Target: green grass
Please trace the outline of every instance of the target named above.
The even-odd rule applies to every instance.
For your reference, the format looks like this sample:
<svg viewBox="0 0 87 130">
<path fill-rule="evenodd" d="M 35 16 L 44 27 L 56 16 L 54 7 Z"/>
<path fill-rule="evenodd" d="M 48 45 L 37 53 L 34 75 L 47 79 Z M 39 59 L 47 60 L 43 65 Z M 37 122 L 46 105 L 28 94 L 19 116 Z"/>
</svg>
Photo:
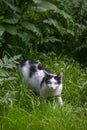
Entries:
<svg viewBox="0 0 87 130">
<path fill-rule="evenodd" d="M 19 72 L 17 70 L 10 74 L 12 74 L 17 79 L 7 82 L 3 83 L 2 87 L 0 89 L 0 130 L 86 130 L 87 128 L 87 74 L 86 76 L 87 70 L 85 69 L 81 69 L 81 68 L 78 63 L 75 62 L 75 61 L 68 58 L 60 58 L 52 57 L 48 56 L 50 57 L 46 57 L 46 61 L 45 59 L 41 60 L 42 59 L 39 60 L 42 64 L 53 72 L 57 74 L 58 72 L 62 71 L 64 75 L 63 78 L 63 89 L 62 96 L 64 101 L 64 105 L 60 107 L 57 103 L 56 98 L 50 99 L 45 102 L 42 99 L 42 98 L 26 88 L 22 82 Z"/>
<path fill-rule="evenodd" d="M 35 108 L 34 110 L 30 112 L 31 111 L 26 111 L 23 109 L 17 106 L 14 106 L 16 107 L 10 109 L 8 113 L 7 111 L 4 116 L 2 118 L 0 122 L 1 122 L 1 129 L 12 130 L 30 130 L 50 130 L 48 129 L 55 130 L 74 130 L 85 130 L 87 129 L 86 124 L 86 118 L 83 113 L 83 110 L 73 109 L 74 108 L 70 105 L 65 105 L 62 107 L 58 106 L 57 104 L 51 105 L 44 104 L 46 105 L 42 106 L 44 105 L 40 105 L 40 106 Z"/>
</svg>

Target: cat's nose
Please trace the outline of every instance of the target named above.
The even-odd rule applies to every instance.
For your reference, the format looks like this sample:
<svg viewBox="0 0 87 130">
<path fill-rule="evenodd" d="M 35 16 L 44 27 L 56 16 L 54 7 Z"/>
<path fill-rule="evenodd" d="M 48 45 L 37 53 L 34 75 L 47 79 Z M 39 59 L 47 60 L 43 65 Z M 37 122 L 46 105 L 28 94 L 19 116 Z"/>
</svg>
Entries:
<svg viewBox="0 0 87 130">
<path fill-rule="evenodd" d="M 51 87 L 50 85 L 50 89 L 53 90 L 55 89 L 55 87 Z"/>
</svg>

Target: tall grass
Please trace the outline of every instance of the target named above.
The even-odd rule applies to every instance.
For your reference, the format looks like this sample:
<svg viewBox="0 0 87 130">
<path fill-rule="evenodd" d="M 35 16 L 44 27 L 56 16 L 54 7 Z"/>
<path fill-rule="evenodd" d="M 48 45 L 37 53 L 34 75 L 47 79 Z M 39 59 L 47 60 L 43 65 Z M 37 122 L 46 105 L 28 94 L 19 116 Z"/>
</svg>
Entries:
<svg viewBox="0 0 87 130">
<path fill-rule="evenodd" d="M 54 130 L 86 130 L 87 128 L 87 78 L 87 74 L 86 76 L 87 70 L 85 69 L 81 69 L 80 65 L 73 60 L 66 57 L 58 57 L 58 58 L 52 55 L 48 55 L 43 58 L 39 57 L 37 58 L 40 63 L 44 66 L 53 72 L 57 74 L 58 72 L 62 71 L 64 75 L 63 78 L 63 90 L 62 95 L 64 103 L 64 105 L 63 106 L 59 106 L 56 100 L 56 98 L 53 98 L 46 101 L 48 102 L 43 102 L 42 98 L 38 95 L 31 91 L 26 88 L 23 83 L 21 77 L 19 73 L 18 68 L 13 69 L 9 71 L 4 67 L 8 73 L 10 77 L 14 75 L 15 79 L 8 82 L 4 81 L 0 88 L 0 129 L 3 130 Z"/>
</svg>

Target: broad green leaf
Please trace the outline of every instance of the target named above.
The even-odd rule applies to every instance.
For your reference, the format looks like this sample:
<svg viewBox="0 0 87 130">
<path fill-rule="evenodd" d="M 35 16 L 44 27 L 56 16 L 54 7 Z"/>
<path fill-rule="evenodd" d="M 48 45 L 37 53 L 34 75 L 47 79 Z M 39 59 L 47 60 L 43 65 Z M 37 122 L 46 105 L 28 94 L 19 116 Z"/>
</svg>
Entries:
<svg viewBox="0 0 87 130">
<path fill-rule="evenodd" d="M 2 36 L 5 31 L 5 30 L 4 26 L 0 25 L 0 36 Z"/>
<path fill-rule="evenodd" d="M 13 35 L 16 35 L 17 33 L 17 28 L 16 27 L 11 25 L 6 25 L 8 26 L 5 26 L 7 32 Z"/>
<path fill-rule="evenodd" d="M 71 34 L 73 37 L 75 35 L 74 31 L 72 31 L 68 29 L 67 29 L 66 33 Z"/>
<path fill-rule="evenodd" d="M 25 32 L 23 33 L 21 39 L 22 37 L 22 41 L 27 42 L 25 43 L 29 42 L 30 38 L 31 40 L 31 36 L 27 33 Z"/>
<path fill-rule="evenodd" d="M 58 32 L 63 36 L 64 35 L 66 31 L 65 28 L 61 27 L 63 26 L 58 25 L 57 28 Z"/>
<path fill-rule="evenodd" d="M 58 31 L 62 36 L 65 32 L 65 28 L 64 30 L 63 26 L 60 25 L 55 19 L 49 18 L 48 20 L 44 20 L 43 22 L 49 24 L 49 25 L 53 25 Z"/>
<path fill-rule="evenodd" d="M 31 31 L 36 33 L 36 34 L 40 35 L 40 32 L 39 31 L 34 24 L 27 22 L 22 22 L 21 25 L 25 28 Z"/>
<path fill-rule="evenodd" d="M 5 0 L 2 1 L 14 11 L 16 12 L 20 12 L 19 8 L 18 8 L 12 4 L 10 4 L 12 3 Z"/>
<path fill-rule="evenodd" d="M 58 22 L 54 19 L 50 18 L 43 21 L 43 22 L 48 24 L 51 25 L 55 26 L 56 28 L 58 26 Z"/>
<path fill-rule="evenodd" d="M 36 9 L 37 12 L 41 11 L 39 12 L 43 11 L 42 12 L 46 11 L 51 10 L 57 11 L 57 9 L 56 5 L 53 4 L 47 1 L 42 0 L 36 1 L 38 0 L 33 0 L 36 5 L 35 11 Z"/>
<path fill-rule="evenodd" d="M 33 0 L 34 3 L 37 4 L 41 3 L 43 0 Z"/>
<path fill-rule="evenodd" d="M 66 21 L 67 23 L 67 27 L 69 27 L 69 22 L 71 24 L 72 23 L 73 25 L 73 20 L 71 16 L 67 13 L 64 11 L 60 9 L 57 9 L 57 13 L 61 15 Z"/>
<path fill-rule="evenodd" d="M 9 61 L 18 61 L 16 60 L 20 59 L 21 55 L 15 55 L 15 56 L 10 58 Z"/>
<path fill-rule="evenodd" d="M 0 16 L 0 21 L 2 21 L 4 17 L 5 16 Z"/>
<path fill-rule="evenodd" d="M 2 78 L 9 76 L 8 72 L 6 70 L 2 69 L 0 69 L 0 78 L 1 78 L 4 77 Z"/>
<path fill-rule="evenodd" d="M 7 15 L 3 20 L 3 22 L 9 23 L 10 24 L 14 24 L 18 23 L 18 21 L 20 17 L 19 15 L 15 14 L 9 14 L 11 15 Z"/>
<path fill-rule="evenodd" d="M 43 39 L 44 43 L 48 43 L 49 42 L 53 43 L 57 41 L 59 41 L 59 42 L 61 41 L 53 36 L 49 36 L 51 37 L 45 37 L 47 38 Z"/>
<path fill-rule="evenodd" d="M 25 46 L 29 45 L 30 38 L 31 39 L 35 38 L 34 37 L 34 35 L 32 33 L 28 32 L 20 32 L 16 34 L 22 39 L 22 41 L 26 43 L 25 45 L 27 45 Z"/>
<path fill-rule="evenodd" d="M 64 11 L 60 9 L 57 9 L 57 12 L 62 15 L 66 20 L 67 18 L 72 19 L 72 18 L 69 14 Z"/>
</svg>

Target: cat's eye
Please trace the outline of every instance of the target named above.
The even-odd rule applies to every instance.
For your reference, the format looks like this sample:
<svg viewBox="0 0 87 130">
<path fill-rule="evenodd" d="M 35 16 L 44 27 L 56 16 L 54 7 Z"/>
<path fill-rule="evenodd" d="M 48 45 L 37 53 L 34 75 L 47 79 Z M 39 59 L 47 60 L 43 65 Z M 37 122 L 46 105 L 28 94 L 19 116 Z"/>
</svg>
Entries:
<svg viewBox="0 0 87 130">
<path fill-rule="evenodd" d="M 49 84 L 51 84 L 51 82 L 49 81 L 46 82 Z"/>
</svg>

